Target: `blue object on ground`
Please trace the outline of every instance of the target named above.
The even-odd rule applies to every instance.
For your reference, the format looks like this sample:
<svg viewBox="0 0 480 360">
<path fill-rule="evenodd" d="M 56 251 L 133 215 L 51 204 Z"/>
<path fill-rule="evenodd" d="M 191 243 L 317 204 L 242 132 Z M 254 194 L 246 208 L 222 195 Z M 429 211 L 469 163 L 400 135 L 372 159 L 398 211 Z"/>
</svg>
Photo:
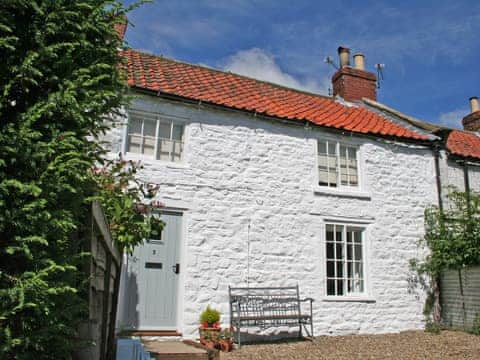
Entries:
<svg viewBox="0 0 480 360">
<path fill-rule="evenodd" d="M 152 359 L 149 353 L 145 349 L 142 344 L 138 339 L 131 339 L 126 338 L 117 340 L 117 345 L 116 360 L 150 360 Z"/>
</svg>

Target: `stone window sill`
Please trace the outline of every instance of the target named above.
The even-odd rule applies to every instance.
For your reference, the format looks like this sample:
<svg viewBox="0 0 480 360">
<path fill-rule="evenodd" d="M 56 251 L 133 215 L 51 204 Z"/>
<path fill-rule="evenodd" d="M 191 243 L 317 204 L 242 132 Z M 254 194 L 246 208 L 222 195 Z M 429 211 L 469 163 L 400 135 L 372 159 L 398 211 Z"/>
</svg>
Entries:
<svg viewBox="0 0 480 360">
<path fill-rule="evenodd" d="M 372 195 L 368 192 L 348 189 L 336 189 L 319 187 L 315 187 L 314 189 L 314 193 L 320 195 L 329 195 L 341 197 L 354 198 L 370 200 Z"/>
<path fill-rule="evenodd" d="M 164 166 L 168 168 L 177 169 L 186 169 L 190 168 L 183 160 L 180 162 L 174 162 L 162 160 L 155 159 L 151 157 L 143 156 L 139 154 L 130 153 L 126 152 L 128 153 L 123 153 L 124 159 L 125 160 L 129 161 L 130 160 L 134 161 L 138 161 L 144 164 L 152 164 L 158 166 Z"/>
<path fill-rule="evenodd" d="M 357 302 L 370 303 L 374 303 L 376 302 L 375 298 L 366 296 L 360 296 L 324 296 L 321 301 L 328 302 Z"/>
</svg>

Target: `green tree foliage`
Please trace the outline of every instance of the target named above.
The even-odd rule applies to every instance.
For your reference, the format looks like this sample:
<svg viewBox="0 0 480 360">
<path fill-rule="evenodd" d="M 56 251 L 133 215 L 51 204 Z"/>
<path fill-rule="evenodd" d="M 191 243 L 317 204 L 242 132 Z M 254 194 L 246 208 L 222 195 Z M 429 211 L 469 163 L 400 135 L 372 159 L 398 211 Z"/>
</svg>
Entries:
<svg viewBox="0 0 480 360">
<path fill-rule="evenodd" d="M 102 164 L 102 152 L 96 140 L 105 129 L 105 119 L 121 107 L 124 100 L 124 83 L 119 68 L 118 50 L 122 45 L 114 30 L 114 24 L 125 10 L 118 0 L 0 0 L 0 143 L 0 359 L 68 359 L 75 340 L 77 323 L 86 317 L 87 308 L 84 295 L 80 290 L 87 281 L 79 266 L 84 256 L 81 232 L 88 216 L 88 200 L 95 196 L 105 203 L 108 218 L 116 204 L 122 204 L 124 210 L 131 215 L 136 210 L 131 206 L 136 195 L 128 190 L 113 193 L 97 187 L 110 179 L 118 180 L 130 174 L 119 174 L 120 169 L 115 169 L 114 174 L 92 175 L 91 169 L 96 164 Z M 131 247 L 144 236 L 143 217 L 136 216 L 137 227 L 143 229 L 128 238 L 126 230 L 116 232 L 125 246 Z M 113 216 L 117 226 L 121 226 L 119 219 Z M 108 202 L 109 193 L 115 200 Z"/>
</svg>

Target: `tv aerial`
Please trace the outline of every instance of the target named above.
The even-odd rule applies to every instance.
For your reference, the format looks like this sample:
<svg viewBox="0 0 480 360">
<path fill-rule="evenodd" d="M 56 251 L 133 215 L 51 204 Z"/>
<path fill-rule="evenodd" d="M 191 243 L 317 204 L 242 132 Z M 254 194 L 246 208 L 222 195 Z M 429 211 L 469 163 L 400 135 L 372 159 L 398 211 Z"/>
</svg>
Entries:
<svg viewBox="0 0 480 360">
<path fill-rule="evenodd" d="M 383 69 L 385 68 L 385 64 L 377 63 L 374 67 L 376 68 L 377 72 L 377 88 L 380 88 L 380 83 L 383 79 L 384 81 Z"/>
</svg>

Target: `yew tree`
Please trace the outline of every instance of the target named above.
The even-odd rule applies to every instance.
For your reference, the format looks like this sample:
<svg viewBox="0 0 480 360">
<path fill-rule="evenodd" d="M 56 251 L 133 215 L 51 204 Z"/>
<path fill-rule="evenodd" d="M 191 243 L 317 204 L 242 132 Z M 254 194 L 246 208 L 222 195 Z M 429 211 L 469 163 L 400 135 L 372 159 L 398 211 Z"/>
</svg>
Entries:
<svg viewBox="0 0 480 360">
<path fill-rule="evenodd" d="M 123 45 L 113 26 L 127 10 L 117 0 L 0 0 L 0 312 L 0 359 L 67 359 L 76 343 L 76 325 L 86 316 L 87 306 L 82 287 L 88 280 L 79 265 L 85 255 L 82 251 L 82 232 L 88 216 L 88 203 L 97 192 L 91 169 L 101 163 L 102 151 L 97 141 L 98 136 L 105 130 L 105 119 L 122 106 L 124 99 L 124 84 L 119 67 L 118 49 Z"/>
</svg>

